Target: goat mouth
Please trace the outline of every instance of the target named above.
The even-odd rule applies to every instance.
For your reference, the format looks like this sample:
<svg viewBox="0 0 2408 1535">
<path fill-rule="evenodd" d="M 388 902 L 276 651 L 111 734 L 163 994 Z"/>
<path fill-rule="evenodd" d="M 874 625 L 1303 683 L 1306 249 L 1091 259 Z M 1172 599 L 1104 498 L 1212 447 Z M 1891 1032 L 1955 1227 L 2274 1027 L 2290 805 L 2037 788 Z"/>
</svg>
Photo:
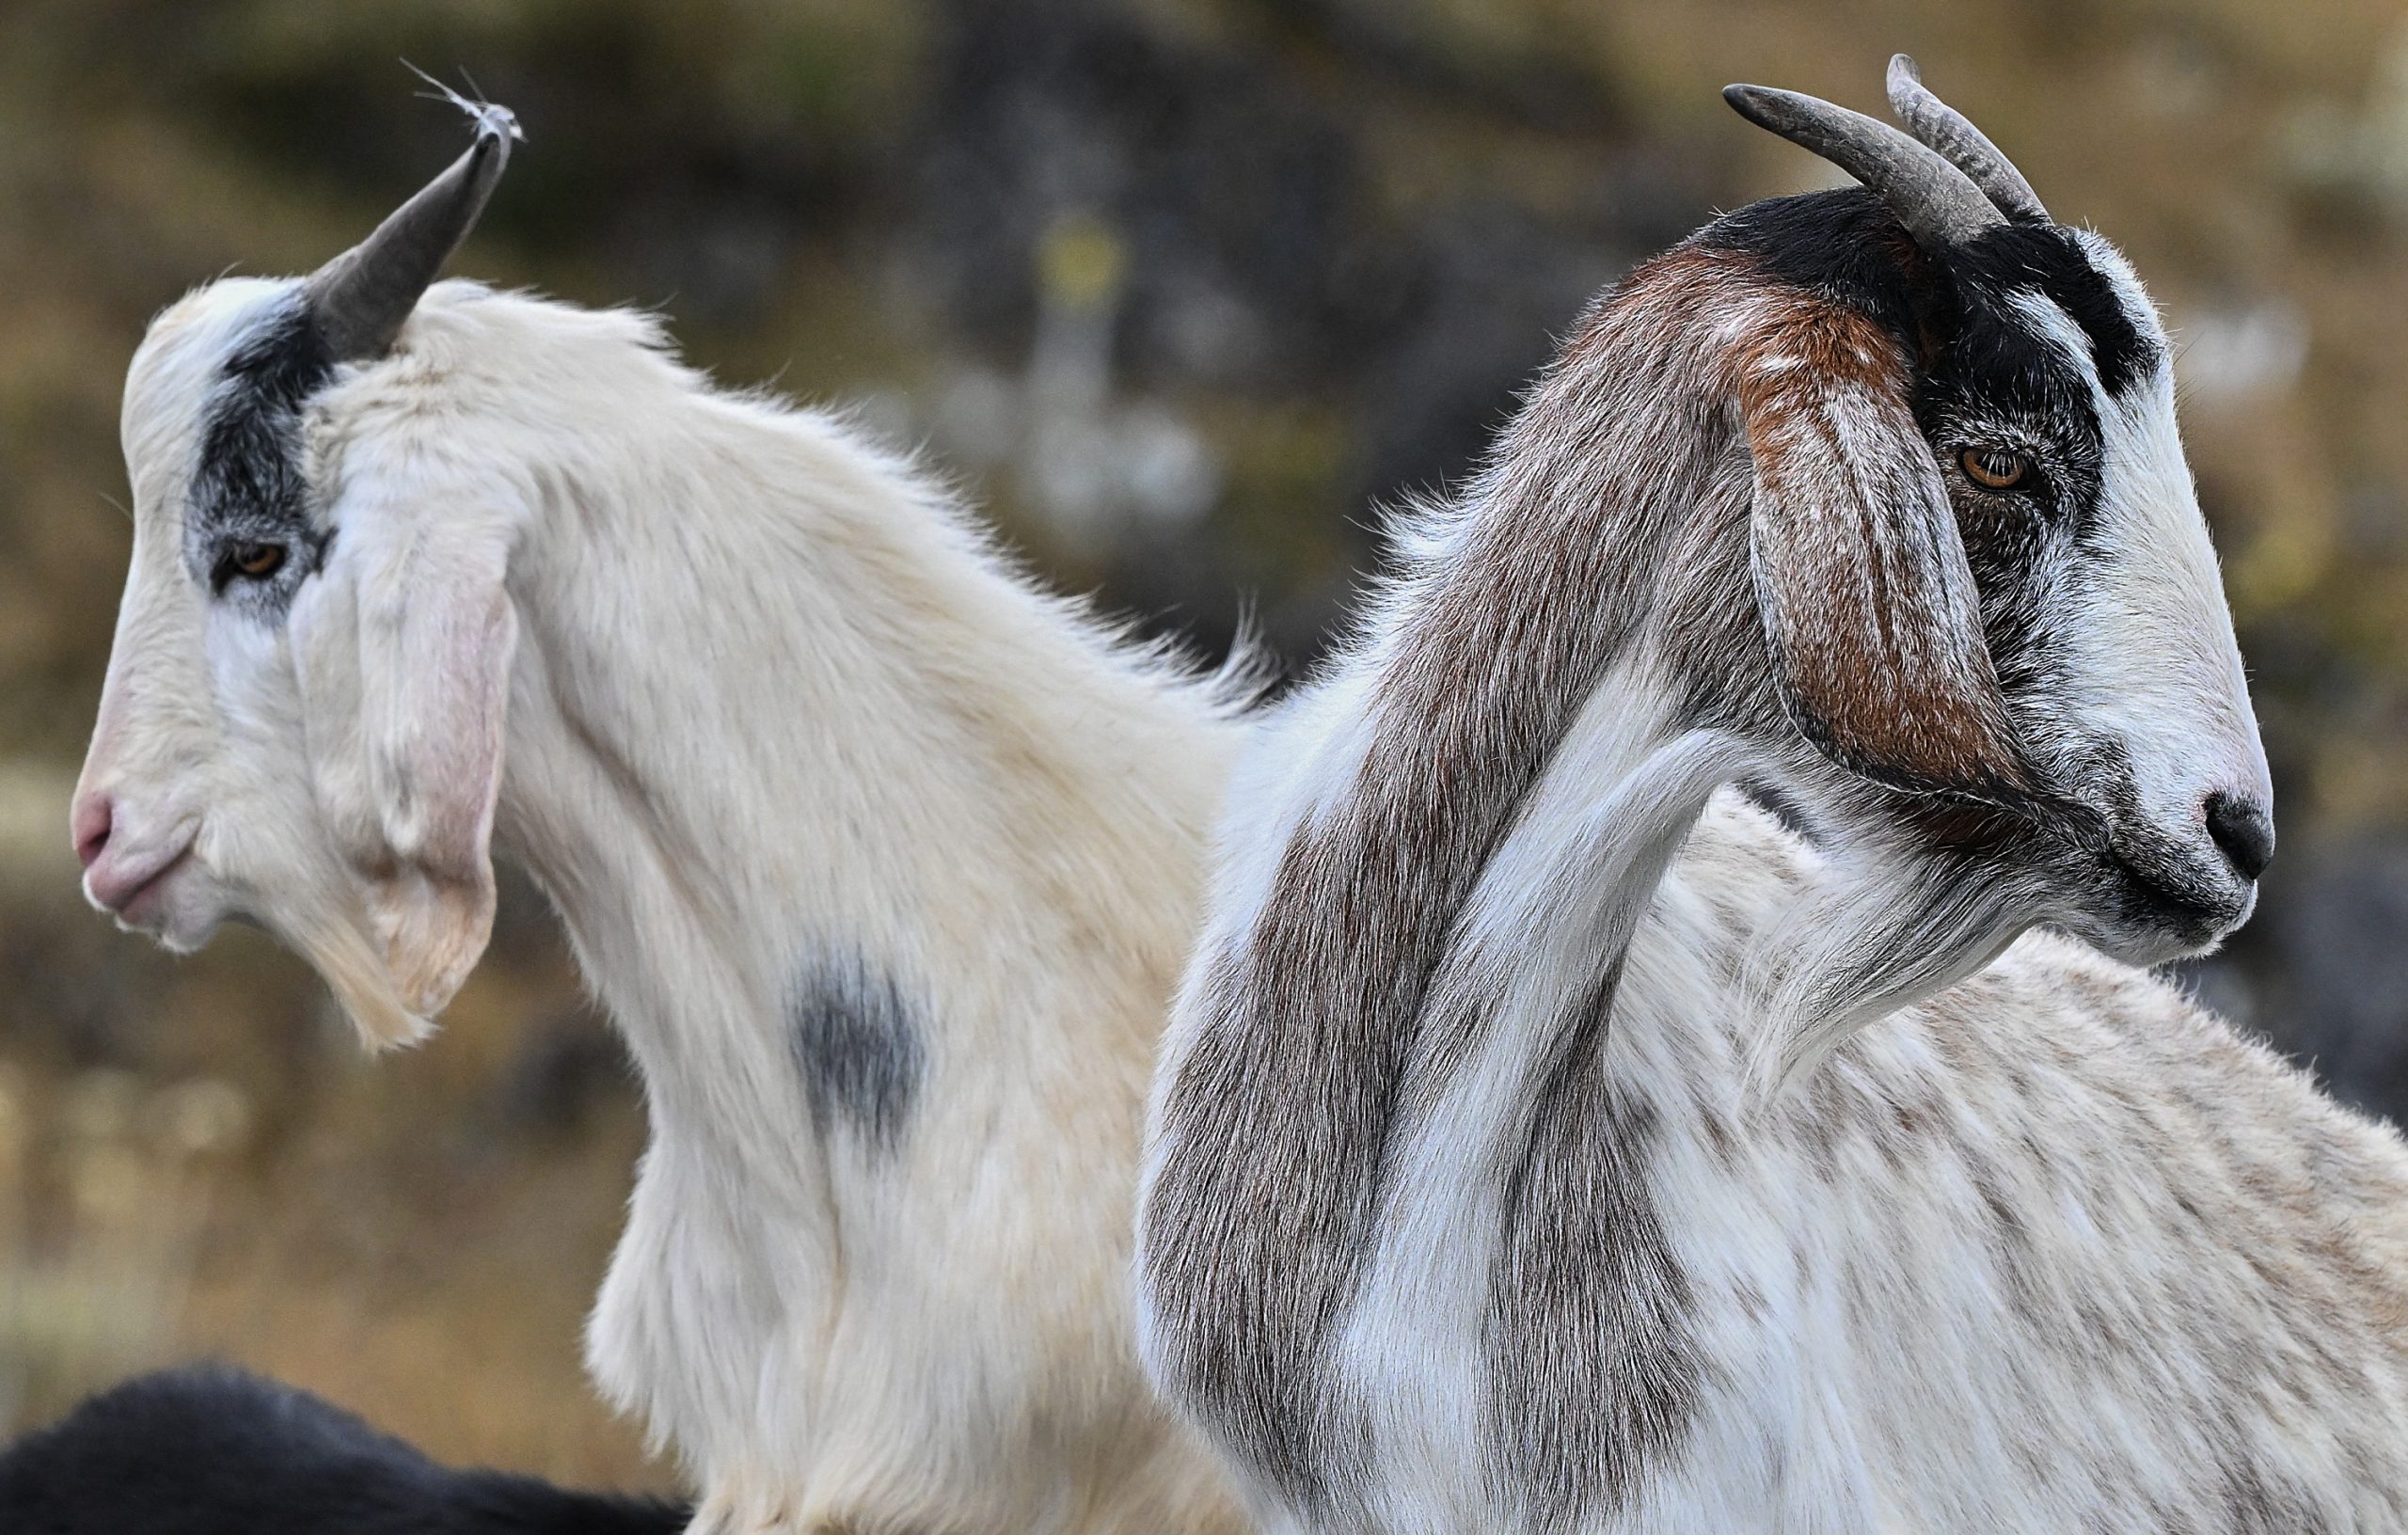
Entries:
<svg viewBox="0 0 2408 1535">
<path fill-rule="evenodd" d="M 2235 926 L 2248 909 L 2249 892 L 2214 888 L 2152 860 L 2135 858 L 2117 847 L 2105 849 L 2105 860 L 2118 878 L 2126 902 L 2135 916 L 2203 942 Z"/>
<path fill-rule="evenodd" d="M 95 893 L 96 899 L 123 926 L 139 929 L 143 926 L 147 907 L 152 904 L 170 878 L 191 860 L 194 843 L 187 841 L 126 888 Z"/>
<path fill-rule="evenodd" d="M 2096 915 L 2132 928 L 2154 929 L 2194 948 L 2208 946 L 2239 926 L 2252 909 L 2254 885 L 2238 885 L 2201 873 L 2194 862 L 2181 856 L 2178 847 L 2070 796 L 2050 798 L 2042 823 L 2075 852 L 2078 878 L 2095 869 L 2110 880 L 2109 899 Z"/>
</svg>

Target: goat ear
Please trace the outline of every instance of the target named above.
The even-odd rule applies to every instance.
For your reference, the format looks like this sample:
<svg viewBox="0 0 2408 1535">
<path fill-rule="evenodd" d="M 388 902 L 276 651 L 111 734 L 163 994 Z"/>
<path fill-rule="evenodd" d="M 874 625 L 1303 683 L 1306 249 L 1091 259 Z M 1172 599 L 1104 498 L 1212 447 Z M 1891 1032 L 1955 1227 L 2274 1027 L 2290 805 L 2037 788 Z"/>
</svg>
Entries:
<svg viewBox="0 0 2408 1535">
<path fill-rule="evenodd" d="M 367 923 L 394 989 L 411 1013 L 431 1018 L 450 1002 L 488 943 L 497 899 L 489 847 L 499 793 L 516 617 L 504 587 L 507 538 L 450 506 L 438 530 L 399 506 L 350 507 L 341 521 L 348 590 L 316 613 L 317 633 L 294 636 L 320 802 L 364 882 Z"/>
<path fill-rule="evenodd" d="M 1851 312 L 1818 305 L 1752 353 L 1739 393 L 1755 474 L 1751 530 L 1754 586 L 1780 690 L 1794 723 L 1828 755 L 1850 768 L 1898 787 L 1994 793 L 2023 781 L 1984 636 L 1974 583 L 1938 467 L 1907 401 L 1904 364 L 1885 332 Z"/>
</svg>

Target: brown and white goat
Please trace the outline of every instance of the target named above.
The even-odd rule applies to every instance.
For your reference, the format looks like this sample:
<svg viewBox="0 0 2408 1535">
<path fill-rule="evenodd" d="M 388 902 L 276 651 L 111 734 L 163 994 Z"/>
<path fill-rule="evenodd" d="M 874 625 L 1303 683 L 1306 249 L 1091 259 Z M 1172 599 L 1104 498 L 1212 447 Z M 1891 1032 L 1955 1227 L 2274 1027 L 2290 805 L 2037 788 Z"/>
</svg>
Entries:
<svg viewBox="0 0 2408 1535">
<path fill-rule="evenodd" d="M 1127 1276 L 1145 1082 L 1200 900 L 1204 848 L 1236 732 L 1210 689 L 1017 579 L 942 489 L 827 417 L 717 391 L 670 356 L 654 321 L 432 280 L 500 174 L 512 125 L 488 109 L 472 150 L 357 248 L 307 279 L 215 281 L 160 315 L 132 364 L 122 421 L 136 513 L 132 571 L 74 819 L 90 896 L 127 925 L 188 948 L 229 915 L 257 919 L 310 957 L 373 1043 L 414 1038 L 480 957 L 494 911 L 493 850 L 516 856 L 541 882 L 642 1073 L 653 1135 L 587 1341 L 596 1379 L 681 1456 L 700 1486 L 698 1530 L 1227 1531 L 1235 1514 L 1207 1453 L 1154 1404 L 1135 1360 Z"/>
<path fill-rule="evenodd" d="M 1140 1216 L 1140 1334 L 1158 1385 L 1224 1448 L 1274 1531 L 2365 1531 L 2408 1527 L 2408 1150 L 2136 967 L 2206 948 L 2244 919 L 2272 844 L 2268 779 L 2215 563 L 2177 435 L 2167 341 L 2139 281 L 2103 239 L 2052 223 L 2020 175 L 1896 60 L 1892 98 L 1918 137 L 1805 97 L 1734 87 L 1741 113 L 1836 160 L 1865 186 L 1762 203 L 1719 219 L 1595 303 L 1467 493 L 1409 524 L 1402 570 L 1353 648 L 1268 725 L 1237 770 L 1212 907 L 1165 1043 Z M 1794 829 L 1719 786 L 1755 783 Z"/>
</svg>

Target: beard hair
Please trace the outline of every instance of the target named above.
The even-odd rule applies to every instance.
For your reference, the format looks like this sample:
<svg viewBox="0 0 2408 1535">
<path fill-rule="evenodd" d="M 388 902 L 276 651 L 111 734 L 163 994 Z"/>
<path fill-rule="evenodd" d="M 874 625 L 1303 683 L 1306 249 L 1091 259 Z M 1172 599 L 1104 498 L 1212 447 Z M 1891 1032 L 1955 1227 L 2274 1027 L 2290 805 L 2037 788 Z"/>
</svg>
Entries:
<svg viewBox="0 0 2408 1535">
<path fill-rule="evenodd" d="M 1827 847 L 1820 877 L 1754 948 L 1746 965 L 1748 994 L 1756 999 L 1761 1030 L 1750 1054 L 1747 1092 L 1751 1105 L 1767 1106 L 1799 1083 L 1857 1031 L 1948 989 L 1990 962 L 2034 923 L 2036 896 L 2015 870 L 1972 854 L 1916 850 L 1877 832 Z"/>
<path fill-rule="evenodd" d="M 385 962 L 383 946 L 372 934 L 372 922 L 351 880 L 334 877 L 314 882 L 324 887 L 294 898 L 278 900 L 267 917 L 267 926 L 283 936 L 307 959 L 327 986 L 370 1052 L 380 1052 L 419 1043 L 434 1033 L 434 1023 L 408 1006 Z"/>
</svg>

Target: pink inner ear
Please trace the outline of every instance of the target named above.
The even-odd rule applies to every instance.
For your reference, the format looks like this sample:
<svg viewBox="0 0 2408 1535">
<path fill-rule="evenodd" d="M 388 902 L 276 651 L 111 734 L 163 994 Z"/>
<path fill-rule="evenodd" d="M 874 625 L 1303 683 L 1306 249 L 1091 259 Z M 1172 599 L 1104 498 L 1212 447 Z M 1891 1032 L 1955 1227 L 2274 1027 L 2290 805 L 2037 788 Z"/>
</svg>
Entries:
<svg viewBox="0 0 2408 1535">
<path fill-rule="evenodd" d="M 515 614 L 498 582 L 464 590 L 436 585 L 444 575 L 423 567 L 413 581 L 388 655 L 396 666 L 383 757 L 387 840 L 396 858 L 437 884 L 490 884 L 489 843 L 500 780 L 510 668 L 515 639 Z M 363 634 L 363 666 L 374 652 Z"/>
<path fill-rule="evenodd" d="M 378 922 L 396 985 L 419 1011 L 438 1011 L 467 977 L 489 938 L 495 901 L 490 842 L 501 775 L 510 673 L 516 635 L 515 614 L 502 585 L 500 550 L 435 547 L 421 542 L 403 563 L 394 601 L 363 617 L 360 651 L 364 686 L 379 703 L 367 710 L 372 783 L 377 787 L 388 846 L 398 866 L 376 897 Z"/>
<path fill-rule="evenodd" d="M 1836 305 L 1800 299 L 1784 305 L 1782 322 L 1746 358 L 1739 392 L 1757 478 L 1751 538 L 1756 588 L 1782 690 L 1803 729 L 1839 761 L 1861 771 L 1919 786 L 1991 790 L 2023 781 L 1981 627 L 1977 594 L 1937 466 L 1906 402 L 1906 367 L 1893 340 L 1872 321 Z"/>
</svg>

